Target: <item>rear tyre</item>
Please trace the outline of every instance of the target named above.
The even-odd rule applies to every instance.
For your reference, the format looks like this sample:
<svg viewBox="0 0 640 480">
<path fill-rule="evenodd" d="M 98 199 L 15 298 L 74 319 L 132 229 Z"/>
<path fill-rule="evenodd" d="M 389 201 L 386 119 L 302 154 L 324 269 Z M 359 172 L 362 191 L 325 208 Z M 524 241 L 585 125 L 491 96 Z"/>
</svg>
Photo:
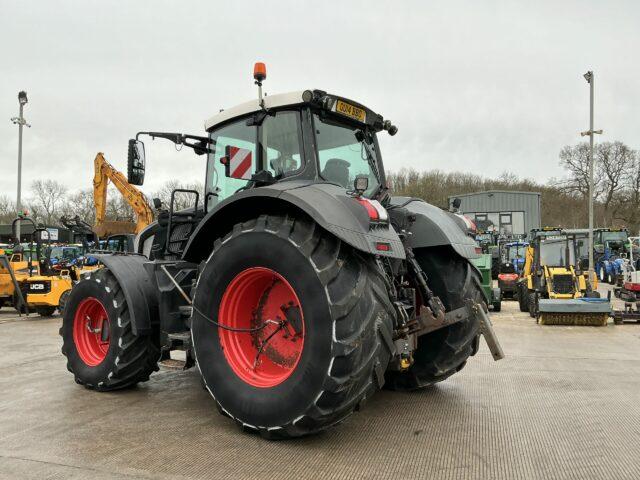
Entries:
<svg viewBox="0 0 640 480">
<path fill-rule="evenodd" d="M 469 356 L 476 354 L 479 344 L 479 321 L 475 315 L 470 315 L 459 322 L 419 337 L 417 349 L 414 353 L 414 364 L 405 372 L 391 371 L 387 372 L 388 387 L 395 390 L 413 390 L 426 387 L 444 380 L 464 367 Z M 447 246 L 416 250 L 416 258 L 428 277 L 429 286 L 444 304 L 446 311 L 451 311 L 463 307 L 468 299 L 481 303 L 486 301 L 480 285 L 479 272 L 465 260 Z"/>
<path fill-rule="evenodd" d="M 66 303 L 60 334 L 63 339 L 62 353 L 67 357 L 67 368 L 75 377 L 76 382 L 88 388 L 103 391 L 126 388 L 149 379 L 150 374 L 158 369 L 157 363 L 160 355 L 160 349 L 152 336 L 137 336 L 133 334 L 131 316 L 124 294 L 117 280 L 108 268 L 103 268 L 96 271 L 73 287 Z"/>
<path fill-rule="evenodd" d="M 372 258 L 362 256 L 311 221 L 298 218 L 265 215 L 234 227 L 233 231 L 214 243 L 214 249 L 199 278 L 195 293 L 192 332 L 195 356 L 206 387 L 213 397 L 220 412 L 228 416 L 244 429 L 254 431 L 269 439 L 296 437 L 318 432 L 341 421 L 358 408 L 382 386 L 393 347 L 391 340 L 393 310 L 384 283 Z M 251 332 L 233 332 L 212 324 L 211 318 L 223 325 L 237 329 L 262 328 Z M 279 330 L 277 325 L 264 323 L 268 319 L 285 326 Z"/>
<path fill-rule="evenodd" d="M 46 317 L 51 317 L 55 312 L 57 307 L 53 306 L 37 306 L 39 307 L 35 307 L 36 312 L 39 316 Z"/>
</svg>

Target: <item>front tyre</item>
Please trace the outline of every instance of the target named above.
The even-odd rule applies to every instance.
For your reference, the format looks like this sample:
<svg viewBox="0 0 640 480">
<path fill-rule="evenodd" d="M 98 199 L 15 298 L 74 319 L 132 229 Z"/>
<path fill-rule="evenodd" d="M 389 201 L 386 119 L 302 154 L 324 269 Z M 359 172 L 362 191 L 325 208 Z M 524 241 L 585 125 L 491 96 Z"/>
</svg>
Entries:
<svg viewBox="0 0 640 480">
<path fill-rule="evenodd" d="M 158 369 L 157 363 L 160 355 L 159 347 L 151 336 L 137 336 L 133 334 L 131 316 L 124 294 L 117 280 L 108 268 L 101 268 L 74 286 L 66 302 L 60 334 L 63 338 L 62 352 L 67 358 L 67 368 L 75 377 L 76 382 L 88 388 L 103 391 L 122 389 L 147 380 L 152 372 Z"/>
<path fill-rule="evenodd" d="M 391 337 L 393 310 L 373 259 L 362 256 L 312 222 L 304 219 L 281 216 L 263 216 L 236 226 L 232 232 L 214 243 L 214 249 L 199 278 L 194 299 L 194 314 L 192 318 L 192 335 L 196 360 L 206 387 L 214 398 L 220 411 L 232 418 L 243 428 L 256 431 L 266 438 L 276 439 L 301 436 L 317 432 L 343 420 L 382 386 L 392 347 L 382 339 Z"/>
</svg>

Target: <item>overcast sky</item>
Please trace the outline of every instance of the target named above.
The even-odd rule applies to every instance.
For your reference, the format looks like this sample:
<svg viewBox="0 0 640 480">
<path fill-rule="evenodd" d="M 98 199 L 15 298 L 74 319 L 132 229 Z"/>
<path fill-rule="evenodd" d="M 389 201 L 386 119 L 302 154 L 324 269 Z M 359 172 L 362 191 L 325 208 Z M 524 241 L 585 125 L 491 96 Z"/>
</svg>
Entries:
<svg viewBox="0 0 640 480">
<path fill-rule="evenodd" d="M 202 134 L 204 120 L 222 109 L 256 97 L 251 75 L 254 61 L 264 61 L 269 69 L 265 89 L 269 94 L 316 87 L 357 100 L 395 122 L 400 132 L 394 137 L 382 135 L 383 156 L 388 171 L 406 167 L 463 171 L 494 176 L 506 171 L 543 181 L 562 174 L 557 155 L 562 145 L 580 142 L 579 131 L 588 129 L 588 86 L 581 74 L 592 68 L 596 75 L 596 127 L 606 131 L 598 140 L 622 140 L 633 148 L 640 148 L 640 55 L 640 3 L 632 1 L 521 2 L 331 1 L 312 2 L 174 1 L 86 1 L 0 1 L 0 192 L 14 196 L 17 174 L 17 128 L 8 120 L 17 114 L 17 91 L 25 89 L 30 99 L 24 114 L 33 127 L 25 130 L 23 186 L 38 178 L 56 178 L 72 189 L 91 187 L 94 154 L 101 150 L 115 167 L 125 169 L 127 140 L 141 129 Z M 204 181 L 204 160 L 187 149 L 177 153 L 171 143 L 160 140 L 147 143 L 148 170 L 144 191 L 149 192 L 167 180 Z"/>
</svg>

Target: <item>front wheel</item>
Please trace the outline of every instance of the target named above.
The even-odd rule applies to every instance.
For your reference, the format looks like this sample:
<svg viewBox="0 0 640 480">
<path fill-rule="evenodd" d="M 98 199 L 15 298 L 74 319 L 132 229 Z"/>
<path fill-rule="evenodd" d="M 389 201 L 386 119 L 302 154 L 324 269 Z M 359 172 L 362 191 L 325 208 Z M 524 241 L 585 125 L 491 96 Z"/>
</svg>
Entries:
<svg viewBox="0 0 640 480">
<path fill-rule="evenodd" d="M 528 295 L 528 291 L 522 283 L 517 286 L 517 292 L 519 308 L 520 312 L 529 312 L 529 305 L 528 301 L 529 299 Z"/>
<path fill-rule="evenodd" d="M 122 389 L 147 380 L 152 372 L 158 369 L 157 364 L 160 353 L 159 347 L 151 336 L 137 336 L 133 334 L 130 311 L 123 291 L 113 273 L 108 268 L 101 268 L 74 286 L 67 299 L 60 333 L 63 339 L 62 353 L 67 357 L 67 369 L 74 374 L 76 382 L 88 388 L 103 391 Z"/>
<path fill-rule="evenodd" d="M 205 386 L 214 398 L 220 411 L 232 418 L 243 428 L 256 431 L 266 438 L 276 439 L 301 436 L 317 432 L 342 421 L 384 384 L 384 372 L 390 360 L 392 345 L 383 339 L 391 337 L 393 310 L 383 281 L 372 258 L 362 256 L 310 220 L 280 216 L 263 216 L 236 226 L 231 233 L 215 242 L 214 249 L 199 278 L 194 299 L 192 334 L 195 355 Z"/>
<path fill-rule="evenodd" d="M 537 300 L 538 298 L 535 292 L 532 292 L 528 293 L 528 305 L 529 313 L 532 318 L 536 318 L 537 317 L 537 313 L 538 307 Z"/>
</svg>

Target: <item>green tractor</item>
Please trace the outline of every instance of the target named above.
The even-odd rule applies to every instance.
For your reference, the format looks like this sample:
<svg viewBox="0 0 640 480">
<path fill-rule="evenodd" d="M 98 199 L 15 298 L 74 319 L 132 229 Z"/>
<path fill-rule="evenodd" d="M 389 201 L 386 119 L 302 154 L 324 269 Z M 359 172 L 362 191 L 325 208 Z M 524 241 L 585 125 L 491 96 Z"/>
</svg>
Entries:
<svg viewBox="0 0 640 480">
<path fill-rule="evenodd" d="M 451 214 L 415 198 L 390 195 L 377 136 L 384 132 L 394 136 L 398 128 L 378 114 L 357 102 L 319 90 L 307 90 L 259 98 L 218 113 L 206 122 L 207 136 L 157 132 L 140 133 L 129 142 L 129 183 L 142 185 L 146 159 L 140 135 L 166 139 L 206 156 L 207 169 L 204 198 L 195 191 L 175 190 L 168 207 L 155 200 L 159 218 L 136 236 L 136 254 L 94 254 L 104 266 L 79 282 L 70 293 L 61 330 L 64 354 L 77 383 L 98 391 L 119 390 L 147 380 L 173 349 L 186 351 L 183 369 L 196 365 L 219 411 L 244 428 L 274 440 L 316 433 L 341 422 L 383 386 L 397 390 L 414 390 L 438 383 L 459 371 L 478 350 L 481 333 L 486 338 L 495 359 L 503 356 L 490 324 L 479 275 L 471 260 L 476 257 L 475 245 Z M 174 207 L 175 195 L 192 195 L 192 207 L 178 212 Z M 260 89 L 267 72 L 257 63 L 254 78 Z"/>
<path fill-rule="evenodd" d="M 494 312 L 498 312 L 501 311 L 502 294 L 500 288 L 493 287 L 493 267 L 495 260 L 492 253 L 483 253 L 478 258 L 471 260 L 481 274 L 481 283 L 484 294 Z"/>
</svg>

